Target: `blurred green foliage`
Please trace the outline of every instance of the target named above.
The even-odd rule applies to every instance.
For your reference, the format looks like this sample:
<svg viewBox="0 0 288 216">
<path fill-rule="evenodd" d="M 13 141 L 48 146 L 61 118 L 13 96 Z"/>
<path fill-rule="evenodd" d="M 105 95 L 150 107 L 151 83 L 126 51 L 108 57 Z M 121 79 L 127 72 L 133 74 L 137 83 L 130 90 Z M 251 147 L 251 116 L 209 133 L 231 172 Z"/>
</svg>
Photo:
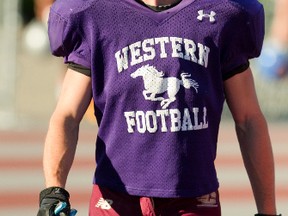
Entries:
<svg viewBox="0 0 288 216">
<path fill-rule="evenodd" d="M 33 19 L 35 15 L 34 10 L 34 0 L 20 0 L 19 4 L 19 8 L 20 12 L 23 22 L 23 24 L 27 24 L 28 23 Z"/>
<path fill-rule="evenodd" d="M 258 0 L 263 4 L 265 11 L 265 21 L 266 29 L 266 33 L 268 33 L 270 28 L 273 15 L 274 11 L 274 0 Z"/>
</svg>

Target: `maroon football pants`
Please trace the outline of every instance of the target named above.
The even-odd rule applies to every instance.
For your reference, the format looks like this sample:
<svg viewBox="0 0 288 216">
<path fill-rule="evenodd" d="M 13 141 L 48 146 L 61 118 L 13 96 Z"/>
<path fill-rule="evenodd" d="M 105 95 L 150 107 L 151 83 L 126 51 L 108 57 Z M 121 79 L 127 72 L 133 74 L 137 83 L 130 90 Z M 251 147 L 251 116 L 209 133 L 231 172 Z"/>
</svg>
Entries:
<svg viewBox="0 0 288 216">
<path fill-rule="evenodd" d="M 94 185 L 90 202 L 89 216 L 221 216 L 221 209 L 219 199 L 219 195 L 217 191 L 213 193 L 196 198 L 159 198 L 143 197 L 133 196 L 123 193 L 115 192 L 105 188 Z"/>
</svg>

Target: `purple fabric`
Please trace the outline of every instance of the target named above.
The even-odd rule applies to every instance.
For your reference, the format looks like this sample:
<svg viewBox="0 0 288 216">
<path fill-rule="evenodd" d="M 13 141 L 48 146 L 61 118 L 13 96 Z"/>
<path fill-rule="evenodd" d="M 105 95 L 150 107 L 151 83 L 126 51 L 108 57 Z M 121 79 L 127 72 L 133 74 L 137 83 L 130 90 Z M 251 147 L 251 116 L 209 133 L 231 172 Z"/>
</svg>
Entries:
<svg viewBox="0 0 288 216">
<path fill-rule="evenodd" d="M 49 22 L 49 32 L 52 53 L 57 56 L 63 56 L 66 62 L 73 62 L 91 68 L 92 88 L 96 108 L 95 112 L 99 126 L 96 156 L 97 166 L 95 174 L 94 183 L 119 191 L 123 191 L 133 195 L 161 197 L 194 197 L 216 191 L 219 185 L 214 165 L 216 155 L 218 131 L 224 101 L 223 80 L 233 75 L 236 70 L 248 64 L 248 60 L 259 55 L 263 41 L 264 29 L 263 7 L 255 0 L 184 0 L 173 8 L 163 12 L 156 13 L 132 0 L 57 0 L 52 7 Z"/>
</svg>

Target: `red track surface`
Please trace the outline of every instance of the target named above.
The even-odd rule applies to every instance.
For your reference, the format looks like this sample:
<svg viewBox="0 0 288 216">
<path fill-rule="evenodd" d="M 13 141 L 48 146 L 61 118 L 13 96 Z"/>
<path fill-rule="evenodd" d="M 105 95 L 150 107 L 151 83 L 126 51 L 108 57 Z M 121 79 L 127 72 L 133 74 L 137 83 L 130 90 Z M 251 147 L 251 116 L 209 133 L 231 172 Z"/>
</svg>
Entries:
<svg viewBox="0 0 288 216">
<path fill-rule="evenodd" d="M 28 207 L 33 209 L 37 209 L 39 191 L 36 189 L 31 191 L 28 189 L 25 190 L 25 182 L 21 182 L 21 178 L 19 181 L 23 186 L 23 190 L 19 191 L 12 188 L 5 188 L 5 184 L 0 187 L 0 209 L 5 208 L 15 208 Z M 28 147 L 32 149 L 36 148 L 41 149 L 45 138 L 45 131 L 9 131 L 1 132 L 0 130 L 0 152 L 3 146 L 7 150 L 11 145 L 11 148 L 23 148 Z M 8 173 L 17 173 L 17 171 L 37 172 L 42 173 L 42 165 L 41 156 L 42 152 L 35 152 L 34 156 L 16 157 L 11 154 L 11 159 L 8 154 L 1 158 L 0 156 L 0 177 L 7 172 Z M 232 143 L 236 153 L 231 154 L 227 153 L 220 153 L 216 161 L 216 166 L 225 171 L 226 168 L 239 169 L 243 169 L 243 164 L 237 144 L 237 142 L 233 127 L 229 126 L 224 128 L 220 134 L 219 143 L 224 143 L 221 148 L 232 147 L 227 143 Z M 224 185 L 220 187 L 220 192 L 221 200 L 232 202 L 254 202 L 252 193 L 248 182 L 240 185 L 233 185 L 233 181 L 228 187 Z M 277 126 L 278 125 L 271 127 L 271 138 L 276 147 L 280 147 L 283 148 L 282 144 L 288 144 L 287 127 Z M 87 205 L 90 197 L 90 191 L 86 188 L 83 192 L 80 187 L 74 190 L 70 190 L 72 205 Z M 77 170 L 91 170 L 91 174 L 93 172 L 94 166 L 93 158 L 83 156 L 76 158 L 72 170 L 73 168 L 77 174 Z M 81 145 L 93 145 L 93 140 L 95 140 L 95 132 L 90 130 L 81 132 L 79 142 L 82 142 Z M 277 200 L 288 200 L 288 187 L 283 184 L 281 184 L 276 187 Z M 275 162 L 276 166 L 285 167 L 287 168 L 288 164 L 288 155 L 284 154 L 281 153 L 275 156 Z M 39 175 L 39 179 L 43 182 L 43 177 Z M 13 153 L 13 149 L 9 152 Z"/>
</svg>

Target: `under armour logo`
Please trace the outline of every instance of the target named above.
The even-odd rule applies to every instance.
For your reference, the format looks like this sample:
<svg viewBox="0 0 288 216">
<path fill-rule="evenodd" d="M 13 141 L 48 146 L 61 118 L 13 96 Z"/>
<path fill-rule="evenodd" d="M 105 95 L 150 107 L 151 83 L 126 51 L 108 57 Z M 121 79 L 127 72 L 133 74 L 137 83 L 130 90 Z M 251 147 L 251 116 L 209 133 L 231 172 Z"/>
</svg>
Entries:
<svg viewBox="0 0 288 216">
<path fill-rule="evenodd" d="M 113 205 L 113 201 L 109 199 L 100 198 L 96 205 L 95 206 L 96 208 L 100 208 L 104 210 L 110 210 L 111 208 L 112 203 Z"/>
<path fill-rule="evenodd" d="M 215 19 L 216 13 L 213 11 L 211 11 L 210 14 L 206 14 L 205 15 L 204 10 L 199 10 L 198 13 L 199 14 L 197 18 L 199 21 L 203 21 L 203 18 L 209 18 L 210 23 L 213 23 L 217 20 Z"/>
</svg>

